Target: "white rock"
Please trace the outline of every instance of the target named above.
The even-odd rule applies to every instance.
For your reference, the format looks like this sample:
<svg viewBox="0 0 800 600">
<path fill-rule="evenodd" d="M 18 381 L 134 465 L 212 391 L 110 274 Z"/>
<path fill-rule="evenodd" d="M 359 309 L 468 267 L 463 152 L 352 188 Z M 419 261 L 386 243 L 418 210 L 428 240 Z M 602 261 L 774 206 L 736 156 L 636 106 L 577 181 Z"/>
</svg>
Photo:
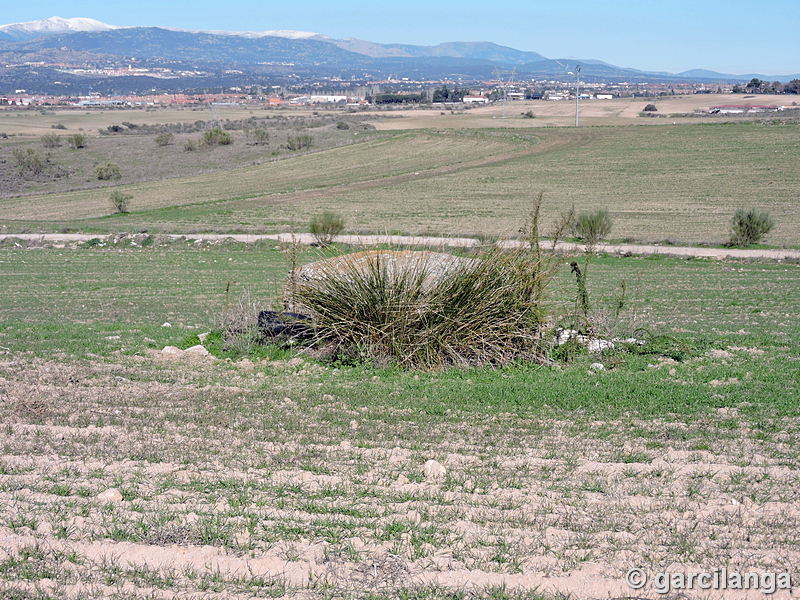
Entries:
<svg viewBox="0 0 800 600">
<path fill-rule="evenodd" d="M 605 350 L 610 350 L 615 348 L 614 343 L 608 340 L 596 338 L 589 339 L 587 348 L 590 353 L 594 353 L 601 352 Z"/>
<path fill-rule="evenodd" d="M 591 364 L 589 368 L 594 371 L 601 371 L 605 370 L 604 364 L 597 362 Z"/>
<path fill-rule="evenodd" d="M 185 352 L 184 351 L 174 346 L 166 346 L 161 350 L 162 354 L 175 355 L 181 355 Z"/>
<path fill-rule="evenodd" d="M 164 328 L 170 328 L 172 327 L 171 323 L 167 322 L 166 322 L 162 324 L 163 329 Z"/>
<path fill-rule="evenodd" d="M 123 496 L 117 488 L 111 488 L 97 495 L 97 499 L 103 502 L 120 502 L 123 500 Z"/>
<path fill-rule="evenodd" d="M 188 348 L 184 351 L 186 354 L 190 354 L 202 356 L 209 356 L 210 354 L 208 350 L 202 345 L 196 345 Z"/>
<path fill-rule="evenodd" d="M 201 333 L 197 336 L 202 345 L 206 340 L 210 332 L 203 332 L 205 333 Z"/>
<path fill-rule="evenodd" d="M 443 477 L 446 473 L 446 468 L 442 464 L 435 460 L 431 459 L 424 464 L 423 469 L 424 474 L 427 479 L 435 479 Z"/>
</svg>

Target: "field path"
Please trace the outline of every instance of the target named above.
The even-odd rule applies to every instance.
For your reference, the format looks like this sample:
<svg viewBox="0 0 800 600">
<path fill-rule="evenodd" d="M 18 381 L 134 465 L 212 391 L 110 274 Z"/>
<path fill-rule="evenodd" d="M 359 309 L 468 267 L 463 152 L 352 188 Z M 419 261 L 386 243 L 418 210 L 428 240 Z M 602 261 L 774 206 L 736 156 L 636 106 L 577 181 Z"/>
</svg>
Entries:
<svg viewBox="0 0 800 600">
<path fill-rule="evenodd" d="M 734 259 L 800 260 L 800 249 L 748 249 L 632 244 L 598 244 L 595 250 L 612 254 L 657 255 L 690 258 Z M 483 243 L 478 239 L 466 237 L 445 237 L 355 234 L 336 236 L 335 241 L 344 244 L 359 246 L 392 245 L 405 246 L 420 246 L 437 248 L 454 247 L 466 248 L 479 246 Z M 267 240 L 308 245 L 315 243 L 315 237 L 309 233 L 253 234 L 223 234 L 200 233 L 196 234 L 157 234 L 174 239 L 181 238 L 206 241 L 231 241 L 249 243 Z M 0 234 L 0 241 L 16 239 L 53 244 L 84 242 L 93 239 L 109 239 L 116 234 L 47 233 L 43 234 Z M 559 242 L 555 248 L 562 252 L 582 252 L 586 249 L 581 243 Z M 506 246 L 512 247 L 521 243 L 513 239 L 501 243 Z M 550 248 L 553 243 L 542 240 L 541 247 Z"/>
</svg>

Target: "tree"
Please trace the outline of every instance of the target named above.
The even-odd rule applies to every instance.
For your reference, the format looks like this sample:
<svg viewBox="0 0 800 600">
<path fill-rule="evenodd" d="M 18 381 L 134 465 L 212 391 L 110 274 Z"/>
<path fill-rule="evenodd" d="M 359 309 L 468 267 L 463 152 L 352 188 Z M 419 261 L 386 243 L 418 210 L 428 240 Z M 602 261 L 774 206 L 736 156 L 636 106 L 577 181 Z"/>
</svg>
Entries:
<svg viewBox="0 0 800 600">
<path fill-rule="evenodd" d="M 746 87 L 749 91 L 756 92 L 760 91 L 766 82 L 763 81 L 758 78 L 752 78 L 750 82 L 748 83 Z"/>
<path fill-rule="evenodd" d="M 233 143 L 233 139 L 231 134 L 219 127 L 215 127 L 203 133 L 202 142 L 203 144 L 208 146 L 223 145 L 229 145 Z"/>
<path fill-rule="evenodd" d="M 657 112 L 657 107 L 653 104 L 651 103 L 646 105 L 643 109 L 644 112 Z"/>
<path fill-rule="evenodd" d="M 41 142 L 45 148 L 56 148 L 61 146 L 62 140 L 60 135 L 54 134 L 47 134 L 41 137 Z"/>
<path fill-rule="evenodd" d="M 784 92 L 792 94 L 800 94 L 800 79 L 793 79 L 787 83 L 784 87 Z"/>
</svg>

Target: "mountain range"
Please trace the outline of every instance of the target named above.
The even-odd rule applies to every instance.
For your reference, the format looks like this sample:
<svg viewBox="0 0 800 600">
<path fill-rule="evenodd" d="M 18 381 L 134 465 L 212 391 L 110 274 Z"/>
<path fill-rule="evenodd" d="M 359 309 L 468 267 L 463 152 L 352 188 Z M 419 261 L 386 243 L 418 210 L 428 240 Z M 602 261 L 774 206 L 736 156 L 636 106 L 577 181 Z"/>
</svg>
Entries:
<svg viewBox="0 0 800 600">
<path fill-rule="evenodd" d="M 60 91 L 72 92 L 72 88 L 85 86 L 88 75 L 78 76 L 51 69 L 45 65 L 62 64 L 120 65 L 130 63 L 145 67 L 159 67 L 212 74 L 216 85 L 225 85 L 232 70 L 238 72 L 240 83 L 287 82 L 298 79 L 329 78 L 347 80 L 398 78 L 465 81 L 497 79 L 499 71 L 514 71 L 518 78 L 572 79 L 569 70 L 580 63 L 584 81 L 631 82 L 701 81 L 710 83 L 748 81 L 752 78 L 787 81 L 800 75 L 769 76 L 760 74 L 734 75 L 699 69 L 676 73 L 640 70 L 616 66 L 597 59 L 552 59 L 536 52 L 523 51 L 489 42 L 450 42 L 429 46 L 394 43 L 385 44 L 352 38 L 337 39 L 313 32 L 279 30 L 243 32 L 197 31 L 152 27 L 118 27 L 92 19 L 52 17 L 44 20 L 0 26 L 0 75 L 0 91 L 10 86 L 36 88 L 47 85 L 47 76 L 56 77 Z M 164 89 L 178 83 L 146 77 L 113 78 L 112 82 L 94 75 L 92 85 L 97 89 L 107 85 L 126 88 Z"/>
</svg>

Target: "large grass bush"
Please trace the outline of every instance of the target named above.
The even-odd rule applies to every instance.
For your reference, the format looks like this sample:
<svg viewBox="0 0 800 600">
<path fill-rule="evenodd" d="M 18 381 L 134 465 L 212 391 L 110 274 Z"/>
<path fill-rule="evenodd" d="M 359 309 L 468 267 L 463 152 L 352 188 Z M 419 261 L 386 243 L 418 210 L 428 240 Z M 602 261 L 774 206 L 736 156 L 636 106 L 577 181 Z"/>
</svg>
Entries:
<svg viewBox="0 0 800 600">
<path fill-rule="evenodd" d="M 448 366 L 503 365 L 520 360 L 546 362 L 544 291 L 560 263 L 554 253 L 542 251 L 539 242 L 539 197 L 527 228 L 529 244 L 505 249 L 493 246 L 483 251 L 473 260 L 461 260 L 452 268 L 431 270 L 430 253 L 417 253 L 418 258 L 395 263 L 386 252 L 375 252 L 356 261 L 346 255 L 321 271 L 313 281 L 293 283 L 293 299 L 313 316 L 317 344 L 335 348 L 336 355 L 414 369 L 434 369 Z M 564 217 L 554 233 L 553 247 L 571 219 L 571 214 Z"/>
<path fill-rule="evenodd" d="M 773 220 L 767 212 L 762 212 L 755 209 L 738 209 L 733 216 L 731 223 L 731 236 L 729 241 L 729 245 L 736 246 L 748 246 L 756 243 L 762 240 L 764 236 L 772 230 L 775 224 Z"/>
<path fill-rule="evenodd" d="M 343 232 L 345 225 L 344 218 L 337 214 L 332 212 L 327 211 L 313 217 L 310 223 L 310 231 L 319 245 L 324 247 L 330 245 L 336 236 Z"/>
</svg>

